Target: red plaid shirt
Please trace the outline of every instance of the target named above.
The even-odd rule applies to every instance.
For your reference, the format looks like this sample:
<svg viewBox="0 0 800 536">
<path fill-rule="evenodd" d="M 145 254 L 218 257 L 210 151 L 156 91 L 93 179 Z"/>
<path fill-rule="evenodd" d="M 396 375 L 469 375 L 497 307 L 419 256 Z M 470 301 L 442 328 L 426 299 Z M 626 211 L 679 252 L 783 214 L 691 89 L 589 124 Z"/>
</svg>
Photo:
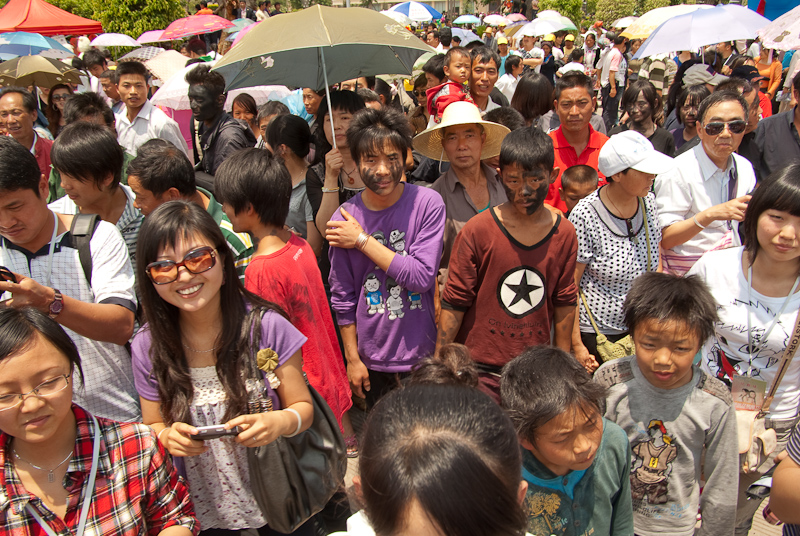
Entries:
<svg viewBox="0 0 800 536">
<path fill-rule="evenodd" d="M 96 483 L 86 526 L 86 534 L 124 536 L 135 536 L 146 533 L 155 536 L 169 526 L 185 526 L 196 536 L 199 528 L 187 488 L 175 471 L 170 457 L 166 455 L 151 428 L 142 424 L 124 423 L 98 418 L 102 432 Z M 93 445 L 93 426 L 90 414 L 76 405 L 72 405 L 77 422 L 76 447 L 63 482 L 68 493 L 66 517 L 63 521 L 48 509 L 39 499 L 26 491 L 14 470 L 9 450 L 10 435 L 0 434 L 0 463 L 4 469 L 0 487 L 0 534 L 15 536 L 46 536 L 46 532 L 26 510 L 26 505 L 31 504 L 57 535 L 73 536 L 79 521 L 83 490 L 91 468 Z"/>
</svg>

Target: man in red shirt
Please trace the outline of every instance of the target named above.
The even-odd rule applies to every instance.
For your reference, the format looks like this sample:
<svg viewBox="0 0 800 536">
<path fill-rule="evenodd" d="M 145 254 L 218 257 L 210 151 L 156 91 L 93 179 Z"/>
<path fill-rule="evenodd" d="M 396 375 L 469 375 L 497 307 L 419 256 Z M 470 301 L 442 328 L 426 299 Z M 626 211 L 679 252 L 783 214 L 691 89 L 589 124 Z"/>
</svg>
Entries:
<svg viewBox="0 0 800 536">
<path fill-rule="evenodd" d="M 41 174 L 49 176 L 51 166 L 50 153 L 53 142 L 38 136 L 34 130 L 34 123 L 37 117 L 36 101 L 34 96 L 26 90 L 18 87 L 9 87 L 0 91 L 0 128 L 31 152 L 37 160 Z"/>
<path fill-rule="evenodd" d="M 589 122 L 596 104 L 591 78 L 582 73 L 574 72 L 565 75 L 557 81 L 555 91 L 555 108 L 560 120 L 560 127 L 548 134 L 553 141 L 555 156 L 555 166 L 558 170 L 558 178 L 550 186 L 545 203 L 566 213 L 567 207 L 558 193 L 561 186 L 561 173 L 572 165 L 587 165 L 598 170 L 598 158 L 600 149 L 609 138 L 605 135 L 594 130 Z M 598 172 L 600 180 L 598 186 L 605 184 L 604 176 Z"/>
</svg>

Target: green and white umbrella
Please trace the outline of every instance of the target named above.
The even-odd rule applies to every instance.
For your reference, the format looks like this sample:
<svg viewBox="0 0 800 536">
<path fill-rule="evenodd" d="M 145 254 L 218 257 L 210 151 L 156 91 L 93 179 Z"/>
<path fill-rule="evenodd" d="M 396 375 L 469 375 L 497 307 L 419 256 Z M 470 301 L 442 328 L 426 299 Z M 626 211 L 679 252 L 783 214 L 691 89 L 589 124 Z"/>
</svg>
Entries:
<svg viewBox="0 0 800 536">
<path fill-rule="evenodd" d="M 304 10 L 267 19 L 256 26 L 215 65 L 214 69 L 225 77 L 227 89 L 265 85 L 287 85 L 319 89 L 326 88 L 331 84 L 358 77 L 382 74 L 412 74 L 414 62 L 421 55 L 434 50 L 399 24 L 375 11 L 363 8 L 337 8 L 315 5 Z"/>
</svg>

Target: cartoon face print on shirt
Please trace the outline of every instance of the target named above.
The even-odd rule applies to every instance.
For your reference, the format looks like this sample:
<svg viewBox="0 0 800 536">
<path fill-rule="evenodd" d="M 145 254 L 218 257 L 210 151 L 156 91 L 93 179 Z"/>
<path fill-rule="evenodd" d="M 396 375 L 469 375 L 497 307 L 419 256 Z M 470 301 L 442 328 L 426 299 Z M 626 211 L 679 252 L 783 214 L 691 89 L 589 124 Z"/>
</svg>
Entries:
<svg viewBox="0 0 800 536">
<path fill-rule="evenodd" d="M 381 284 L 377 277 L 374 273 L 369 273 L 363 285 L 365 292 L 365 297 L 368 308 L 368 314 L 373 315 L 377 313 L 381 314 L 385 313 L 383 294 L 380 292 Z"/>
<path fill-rule="evenodd" d="M 389 277 L 386 282 L 386 286 L 388 294 L 386 301 L 386 306 L 389 310 L 389 314 L 388 318 L 391 320 L 404 317 L 403 302 L 401 295 L 403 289 L 398 285 L 396 281 Z"/>
<path fill-rule="evenodd" d="M 542 307 L 546 299 L 546 286 L 543 275 L 535 268 L 528 266 L 521 266 L 507 271 L 500 279 L 497 288 L 497 298 L 500 306 L 510 317 L 518 319 L 526 316 Z"/>
<path fill-rule="evenodd" d="M 651 504 L 663 504 L 667 502 L 668 488 L 668 479 L 673 468 L 671 464 L 677 456 L 678 447 L 673 444 L 674 440 L 672 436 L 668 434 L 664 423 L 660 420 L 651 420 L 648 426 L 648 439 L 642 441 L 632 447 L 633 461 L 630 474 L 632 495 L 635 500 L 645 500 Z"/>
<path fill-rule="evenodd" d="M 396 252 L 398 254 L 405 257 L 408 253 L 404 250 L 406 246 L 404 238 L 406 234 L 396 229 L 391 231 L 389 238 L 389 241 L 392 247 Z"/>
</svg>

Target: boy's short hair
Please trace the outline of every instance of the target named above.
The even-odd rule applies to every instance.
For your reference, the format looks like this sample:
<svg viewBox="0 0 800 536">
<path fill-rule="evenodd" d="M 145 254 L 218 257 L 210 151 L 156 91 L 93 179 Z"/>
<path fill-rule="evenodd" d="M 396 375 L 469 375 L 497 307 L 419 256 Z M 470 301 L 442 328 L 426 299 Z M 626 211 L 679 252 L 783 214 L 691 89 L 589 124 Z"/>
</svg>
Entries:
<svg viewBox="0 0 800 536">
<path fill-rule="evenodd" d="M 562 183 L 562 189 L 566 190 L 568 188 L 573 185 L 584 185 L 593 183 L 596 187 L 598 183 L 599 177 L 597 170 L 587 165 L 573 165 L 564 170 L 561 177 Z"/>
<path fill-rule="evenodd" d="M 100 50 L 95 48 L 91 48 L 84 53 L 82 58 L 85 66 L 88 69 L 96 65 L 102 66 L 108 62 L 105 57 Z"/>
<path fill-rule="evenodd" d="M 288 214 L 292 188 L 291 177 L 285 166 L 263 149 L 248 148 L 237 151 L 222 163 L 215 176 L 215 195 L 220 203 L 228 203 L 237 214 L 247 209 L 249 205 L 253 206 L 262 224 L 283 228 Z"/>
<path fill-rule="evenodd" d="M 460 57 L 465 57 L 471 61 L 471 56 L 469 51 L 463 47 L 451 47 L 447 52 L 444 59 L 443 66 L 449 66 L 453 58 Z"/>
<path fill-rule="evenodd" d="M 531 346 L 503 367 L 500 384 L 501 404 L 511 419 L 519 438 L 526 440 L 535 445 L 537 431 L 548 422 L 573 408 L 587 413 L 594 409 L 600 416 L 605 412 L 606 388 L 594 381 L 579 362 L 572 356 L 559 348 L 550 346 Z"/>
<path fill-rule="evenodd" d="M 585 55 L 584 51 L 582 48 L 578 48 L 576 47 L 570 54 L 569 61 L 572 62 L 581 62 Z"/>
<path fill-rule="evenodd" d="M 520 65 L 522 61 L 521 57 L 515 54 L 509 54 L 505 61 L 505 70 L 506 74 L 511 74 L 512 71 Z"/>
<path fill-rule="evenodd" d="M 552 139 L 540 129 L 534 127 L 515 130 L 508 134 L 503 140 L 499 157 L 499 165 L 501 170 L 507 166 L 517 164 L 525 171 L 531 172 L 538 169 L 543 169 L 549 173 L 553 170 L 555 160 Z"/>
<path fill-rule="evenodd" d="M 441 54 L 436 54 L 429 59 L 422 67 L 423 72 L 432 75 L 440 81 L 445 80 L 445 75 L 443 69 L 445 62 L 445 55 Z"/>
<path fill-rule="evenodd" d="M 84 119 L 88 117 L 102 117 L 107 127 L 111 128 L 115 125 L 115 120 L 113 112 L 104 99 L 94 92 L 86 92 L 73 94 L 65 103 L 63 115 L 66 124 L 70 124 Z"/>
<path fill-rule="evenodd" d="M 525 128 L 525 119 L 521 113 L 515 109 L 509 106 L 505 106 L 501 107 L 495 108 L 487 112 L 484 118 L 485 120 L 500 124 L 512 131 Z"/>
<path fill-rule="evenodd" d="M 380 103 L 380 96 L 374 91 L 364 87 L 361 87 L 357 89 L 356 93 L 363 99 L 365 103 L 376 102 Z"/>
<path fill-rule="evenodd" d="M 109 70 L 104 71 L 99 77 L 101 79 L 107 79 L 116 84 L 118 81 L 117 72 L 114 70 L 107 69 Z"/>
<path fill-rule="evenodd" d="M 27 148 L 9 136 L 0 136 L 0 191 L 15 191 L 28 189 L 33 190 L 37 197 L 40 197 L 39 185 L 42 174 L 34 155 Z"/>
<path fill-rule="evenodd" d="M 348 143 L 352 157 L 356 164 L 360 164 L 362 157 L 370 153 L 383 152 L 384 146 L 387 142 L 399 150 L 403 159 L 405 159 L 407 152 L 411 147 L 412 141 L 412 133 L 409 122 L 402 113 L 391 108 L 384 107 L 379 110 L 368 108 L 358 111 L 353 117 L 346 134 Z"/>
<path fill-rule="evenodd" d="M 149 76 L 147 69 L 143 63 L 136 61 L 122 61 L 118 63 L 116 70 L 116 83 L 119 83 L 122 76 L 129 75 L 137 75 L 143 77 L 147 83 Z"/>
<path fill-rule="evenodd" d="M 51 149 L 51 160 L 53 167 L 63 175 L 69 175 L 79 181 L 84 182 L 93 181 L 98 187 L 111 173 L 112 179 L 109 189 L 114 190 L 120 182 L 124 156 L 124 150 L 119 144 L 115 135 L 106 127 L 83 121 L 77 121 L 68 125 L 60 132 Z"/>
<path fill-rule="evenodd" d="M 210 66 L 206 63 L 203 63 L 186 73 L 185 80 L 189 85 L 201 85 L 210 91 L 213 97 L 218 97 L 225 93 L 225 80 L 219 73 L 212 71 Z"/>
<path fill-rule="evenodd" d="M 197 191 L 193 166 L 184 153 L 169 141 L 157 138 L 148 141 L 138 148 L 137 155 L 129 164 L 127 169 L 128 176 L 135 176 L 143 188 L 159 197 L 171 188 L 175 188 L 184 198 L 192 195 Z"/>
<path fill-rule="evenodd" d="M 635 279 L 626 297 L 623 310 L 626 324 L 631 334 L 635 336 L 636 327 L 643 321 L 650 319 L 660 322 L 679 321 L 698 334 L 700 346 L 714 333 L 714 324 L 718 321 L 717 304 L 705 282 L 697 275 L 682 277 L 656 272 L 646 272 Z"/>
</svg>

